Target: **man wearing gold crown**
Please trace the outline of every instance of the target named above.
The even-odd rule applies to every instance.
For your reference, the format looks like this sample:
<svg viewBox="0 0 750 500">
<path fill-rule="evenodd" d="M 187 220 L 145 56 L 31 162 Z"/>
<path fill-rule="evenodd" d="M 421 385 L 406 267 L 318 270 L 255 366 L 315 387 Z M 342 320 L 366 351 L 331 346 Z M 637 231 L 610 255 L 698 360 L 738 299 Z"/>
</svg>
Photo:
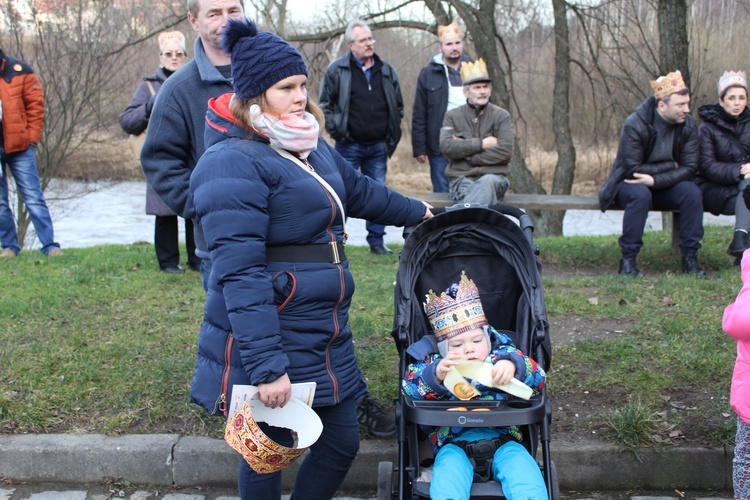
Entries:
<svg viewBox="0 0 750 500">
<path fill-rule="evenodd" d="M 475 63 L 461 63 L 461 74 L 465 104 L 446 113 L 440 133 L 440 150 L 450 161 L 446 171 L 449 181 L 449 191 L 452 199 L 459 202 L 492 205 L 502 202 L 509 185 L 506 176 L 509 172 L 509 164 L 513 151 L 514 133 L 510 114 L 505 110 L 489 102 L 492 88 L 485 62 L 481 58 Z"/>
<path fill-rule="evenodd" d="M 466 102 L 463 92 L 460 70 L 461 63 L 471 61 L 464 52 L 460 28 L 456 22 L 445 26 L 438 26 L 440 53 L 434 56 L 427 65 L 419 74 L 412 115 L 412 139 L 413 155 L 420 164 L 429 163 L 433 192 L 449 192 L 448 176 L 444 173 L 449 160 L 441 153 L 439 144 L 440 130 L 446 112 L 462 105 Z"/>
<path fill-rule="evenodd" d="M 637 267 L 636 259 L 643 244 L 642 238 L 649 210 L 680 210 L 680 244 L 683 272 L 698 277 L 707 276 L 698 263 L 697 255 L 703 235 L 703 204 L 700 190 L 693 180 L 698 168 L 699 145 L 696 121 L 689 114 L 690 94 L 678 70 L 651 82 L 653 93 L 625 121 L 621 132 L 618 152 L 609 176 L 598 192 L 600 207 L 603 212 L 615 203 L 624 209 L 622 236 L 619 240 L 621 256 L 618 273 L 624 276 L 643 277 Z"/>
<path fill-rule="evenodd" d="M 407 368 L 402 381 L 402 391 L 406 397 L 423 400 L 449 400 L 459 402 L 459 393 L 446 382 L 449 372 L 461 360 L 478 361 L 492 365 L 492 386 L 506 385 L 514 378 L 531 388 L 535 394 L 545 385 L 545 372 L 538 364 L 515 347 L 507 334 L 496 330 L 488 324 L 476 285 L 463 271 L 459 283 L 454 283 L 439 296 L 432 291 L 427 295 L 424 309 L 434 335 L 427 335 L 410 346 L 406 352 L 415 360 Z M 430 492 L 431 499 L 468 499 L 475 472 L 486 480 L 493 479 L 501 483 L 505 496 L 509 499 L 548 499 L 545 484 L 535 460 L 519 442 L 522 438 L 519 428 L 513 427 L 434 427 L 429 435 L 435 456 Z M 486 463 L 477 463 L 476 471 L 467 455 L 478 441 L 491 445 L 494 451 Z M 476 381 L 471 381 L 471 385 L 478 391 L 477 400 L 508 400 L 510 395 L 498 389 L 487 387 Z"/>
</svg>

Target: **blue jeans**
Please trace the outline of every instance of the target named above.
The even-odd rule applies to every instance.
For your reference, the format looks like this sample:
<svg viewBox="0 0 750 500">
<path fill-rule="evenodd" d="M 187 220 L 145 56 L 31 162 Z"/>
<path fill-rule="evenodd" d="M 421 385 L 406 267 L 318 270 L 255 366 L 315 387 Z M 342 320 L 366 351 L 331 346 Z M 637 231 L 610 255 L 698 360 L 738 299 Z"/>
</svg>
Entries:
<svg viewBox="0 0 750 500">
<path fill-rule="evenodd" d="M 534 459 L 522 445 L 514 441 L 509 441 L 496 450 L 493 457 L 492 469 L 493 479 L 502 485 L 504 495 L 509 500 L 547 500 L 548 496 L 546 486 L 540 470 Z M 433 499 L 469 499 L 474 472 L 466 453 L 459 447 L 453 444 L 446 444 L 436 454 L 429 496 Z M 489 428 L 476 428 L 467 431 L 460 436 L 464 441 L 472 442 L 482 439 L 491 439 L 499 434 L 496 430 Z"/>
<path fill-rule="evenodd" d="M 313 408 L 323 422 L 323 430 L 321 436 L 310 448 L 310 453 L 304 459 L 297 473 L 292 500 L 328 500 L 332 498 L 344 480 L 359 449 L 359 432 L 354 399 L 350 398 L 335 405 Z M 241 460 L 238 478 L 239 493 L 242 500 L 278 500 L 281 496 L 281 472 L 266 474 L 258 474 L 251 469 L 245 460 Z M 284 442 L 288 437 L 288 430 L 277 428 L 266 428 L 268 436 L 283 445 L 290 445 Z"/>
<path fill-rule="evenodd" d="M 61 247 L 54 240 L 54 236 L 51 216 L 41 189 L 40 181 L 35 160 L 35 146 L 31 146 L 24 151 L 8 154 L 0 146 L 0 168 L 3 172 L 0 176 L 0 242 L 3 248 L 12 249 L 17 255 L 21 249 L 19 243 L 15 218 L 9 204 L 9 197 L 7 177 L 9 170 L 15 181 L 17 190 L 27 209 L 37 235 L 42 245 L 41 252 L 47 254 L 50 250 Z"/>
<path fill-rule="evenodd" d="M 643 244 L 643 234 L 649 210 L 680 209 L 680 248 L 683 256 L 695 256 L 700 248 L 703 235 L 703 211 L 702 194 L 697 185 L 689 181 L 682 181 L 667 189 L 661 190 L 653 190 L 640 184 L 621 183 L 616 198 L 617 204 L 624 209 L 623 222 L 623 232 L 619 242 L 623 258 L 636 258 Z"/>
<path fill-rule="evenodd" d="M 381 185 L 385 184 L 387 168 L 387 158 L 385 146 L 385 142 L 383 141 L 368 146 L 348 141 L 337 141 L 335 145 L 336 151 L 356 169 L 361 171 L 362 174 L 372 179 Z M 383 238 L 385 234 L 385 226 L 366 221 L 366 226 L 368 233 L 366 240 L 371 247 L 378 246 L 383 244 Z"/>
<path fill-rule="evenodd" d="M 443 154 L 438 156 L 429 156 L 430 172 L 433 189 L 433 192 L 437 193 L 440 192 L 445 193 L 449 192 L 449 182 L 445 170 L 449 162 L 449 161 Z"/>
</svg>

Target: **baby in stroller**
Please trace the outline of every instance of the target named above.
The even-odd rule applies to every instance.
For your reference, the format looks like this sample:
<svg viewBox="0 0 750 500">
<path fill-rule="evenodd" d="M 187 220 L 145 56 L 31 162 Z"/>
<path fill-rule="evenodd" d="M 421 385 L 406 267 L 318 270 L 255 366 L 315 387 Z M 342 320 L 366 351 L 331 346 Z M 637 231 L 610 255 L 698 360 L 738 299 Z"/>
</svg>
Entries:
<svg viewBox="0 0 750 500">
<path fill-rule="evenodd" d="M 532 388 L 535 395 L 545 384 L 545 372 L 538 364 L 515 347 L 510 337 L 489 325 L 484 314 L 476 284 L 462 272 L 459 283 L 455 283 L 438 297 L 431 289 L 424 307 L 434 335 L 427 335 L 407 348 L 407 353 L 416 361 L 408 365 L 402 381 L 402 392 L 411 398 L 429 400 L 459 400 L 453 387 L 445 387 L 445 379 L 460 360 L 479 361 L 492 365 L 492 381 L 495 386 L 505 385 L 515 378 Z M 528 499 L 548 500 L 547 489 L 539 468 L 534 459 L 520 442 L 522 438 L 517 427 L 435 427 L 430 429 L 429 436 L 435 456 L 429 495 L 434 499 L 468 499 L 475 473 L 485 480 L 493 479 L 501 483 L 505 495 L 509 500 Z M 472 384 L 481 394 L 475 398 L 489 400 L 507 400 L 511 395 L 472 381 Z"/>
</svg>

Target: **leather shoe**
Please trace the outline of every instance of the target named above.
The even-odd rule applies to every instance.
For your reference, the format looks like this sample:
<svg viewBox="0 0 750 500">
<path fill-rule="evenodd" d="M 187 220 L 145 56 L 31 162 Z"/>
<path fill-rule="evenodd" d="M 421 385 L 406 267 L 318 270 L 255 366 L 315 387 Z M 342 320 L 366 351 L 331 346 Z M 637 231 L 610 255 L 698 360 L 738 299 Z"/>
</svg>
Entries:
<svg viewBox="0 0 750 500">
<path fill-rule="evenodd" d="M 387 255 L 392 254 L 392 252 L 385 244 L 381 244 L 379 245 L 375 245 L 370 247 L 370 252 L 374 254 L 383 255 Z"/>
<path fill-rule="evenodd" d="M 161 269 L 161 271 L 166 273 L 173 274 L 181 274 L 185 273 L 185 270 L 179 265 L 175 266 L 172 266 L 164 268 Z"/>
<path fill-rule="evenodd" d="M 729 247 L 728 246 L 727 252 L 730 256 L 741 257 L 745 249 L 747 249 L 750 245 L 748 233 L 744 231 L 737 230 L 734 231 L 734 235 Z"/>
<path fill-rule="evenodd" d="M 682 269 L 684 273 L 695 276 L 701 278 L 706 278 L 707 275 L 702 269 L 699 265 L 697 260 L 697 256 L 682 256 Z"/>
<path fill-rule="evenodd" d="M 638 269 L 636 265 L 636 260 L 635 256 L 630 258 L 621 258 L 620 260 L 618 273 L 619 275 L 628 276 L 639 278 L 644 276 Z"/>
</svg>

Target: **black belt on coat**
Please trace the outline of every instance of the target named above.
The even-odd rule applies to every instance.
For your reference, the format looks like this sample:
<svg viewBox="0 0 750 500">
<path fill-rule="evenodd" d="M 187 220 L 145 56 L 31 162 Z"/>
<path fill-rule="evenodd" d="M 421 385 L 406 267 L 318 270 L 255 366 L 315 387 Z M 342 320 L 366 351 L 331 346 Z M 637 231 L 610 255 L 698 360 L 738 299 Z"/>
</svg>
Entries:
<svg viewBox="0 0 750 500">
<path fill-rule="evenodd" d="M 337 242 L 332 242 L 327 244 L 286 245 L 282 246 L 270 246 L 266 247 L 266 257 L 267 261 L 278 262 L 309 262 L 322 263 L 324 262 L 336 264 L 346 261 L 346 257 L 343 243 Z"/>
</svg>

